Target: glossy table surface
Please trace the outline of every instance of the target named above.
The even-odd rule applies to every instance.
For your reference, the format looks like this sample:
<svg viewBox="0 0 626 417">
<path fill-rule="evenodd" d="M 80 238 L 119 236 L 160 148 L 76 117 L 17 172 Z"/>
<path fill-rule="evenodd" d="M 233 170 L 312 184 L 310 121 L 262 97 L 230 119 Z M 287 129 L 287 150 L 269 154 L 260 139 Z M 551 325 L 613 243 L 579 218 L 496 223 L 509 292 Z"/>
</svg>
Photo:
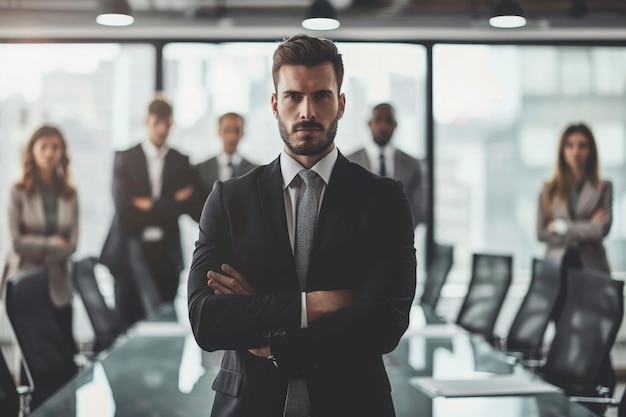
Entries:
<svg viewBox="0 0 626 417">
<path fill-rule="evenodd" d="M 121 338 L 90 367 L 83 370 L 63 388 L 32 413 L 31 417 L 119 417 L 123 416 L 144 417 L 187 417 L 209 416 L 214 396 L 211 386 L 220 364 L 221 354 L 203 352 L 197 345 L 190 331 L 188 323 L 162 322 L 140 323 Z M 507 417 L 559 416 L 590 417 L 594 415 L 557 392 L 539 394 L 498 396 L 446 397 L 428 394 L 415 383 L 424 377 L 443 381 L 460 379 L 479 380 L 504 375 L 527 374 L 507 356 L 495 350 L 480 337 L 466 333 L 451 325 L 419 325 L 419 318 L 412 317 L 412 326 L 395 350 L 384 357 L 392 387 L 392 393 L 398 417 L 490 416 Z"/>
</svg>

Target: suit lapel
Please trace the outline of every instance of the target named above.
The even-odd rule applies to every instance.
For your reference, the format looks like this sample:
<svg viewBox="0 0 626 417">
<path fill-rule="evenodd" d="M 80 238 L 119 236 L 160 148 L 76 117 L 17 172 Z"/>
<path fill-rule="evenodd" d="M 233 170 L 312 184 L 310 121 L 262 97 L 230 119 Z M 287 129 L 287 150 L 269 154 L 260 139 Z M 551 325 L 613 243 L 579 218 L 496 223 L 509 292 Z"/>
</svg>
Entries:
<svg viewBox="0 0 626 417">
<path fill-rule="evenodd" d="M 295 264 L 288 233 L 283 190 L 282 186 L 283 182 L 280 167 L 279 159 L 275 159 L 268 167 L 258 181 L 258 189 L 264 218 L 276 251 L 276 256 L 280 263 L 286 260 L 288 269 L 293 272 L 291 275 L 295 276 Z"/>
<path fill-rule="evenodd" d="M 328 247 L 328 244 L 332 238 L 337 224 L 346 208 L 344 204 L 346 202 L 345 191 L 350 188 L 346 184 L 349 180 L 349 175 L 348 170 L 349 162 L 340 153 L 333 169 L 329 182 L 325 191 L 316 226 L 316 230 L 311 257 L 311 266 L 315 265 L 316 259 L 322 255 L 324 248 Z"/>
<path fill-rule="evenodd" d="M 593 208 L 594 210 L 595 203 L 599 201 L 602 188 L 601 186 L 594 186 L 589 180 L 585 180 L 577 203 L 575 212 L 577 218 L 584 218 L 589 217 L 592 213 Z"/>
<path fill-rule="evenodd" d="M 146 156 L 142 149 L 141 145 L 137 145 L 133 150 L 132 156 L 131 160 L 132 168 L 134 175 L 138 180 L 140 190 L 134 190 L 136 195 L 147 196 L 151 196 L 151 188 L 148 171 L 147 161 Z"/>
</svg>

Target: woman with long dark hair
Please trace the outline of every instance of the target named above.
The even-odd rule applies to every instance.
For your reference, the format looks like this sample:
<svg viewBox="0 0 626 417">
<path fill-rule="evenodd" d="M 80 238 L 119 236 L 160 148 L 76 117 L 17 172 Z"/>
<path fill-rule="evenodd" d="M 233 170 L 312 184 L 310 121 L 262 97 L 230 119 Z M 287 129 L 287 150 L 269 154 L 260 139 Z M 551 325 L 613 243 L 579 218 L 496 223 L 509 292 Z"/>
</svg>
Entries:
<svg viewBox="0 0 626 417">
<path fill-rule="evenodd" d="M 3 282 L 21 271 L 33 268 L 44 267 L 48 268 L 50 297 L 60 324 L 67 336 L 72 340 L 72 310 L 71 303 L 73 294 L 70 257 L 76 250 L 78 231 L 78 205 L 76 189 L 71 184 L 69 170 L 69 160 L 66 141 L 58 128 L 50 126 L 42 126 L 33 133 L 24 150 L 21 179 L 11 188 L 8 211 L 8 216 L 11 244 L 6 266 L 4 271 Z"/>
<path fill-rule="evenodd" d="M 544 186 L 539 199 L 538 232 L 538 239 L 547 244 L 546 257 L 561 263 L 560 291 L 552 313 L 557 326 L 565 301 L 568 289 L 567 274 L 568 269 L 587 268 L 610 273 L 610 269 L 602 239 L 609 233 L 612 221 L 612 183 L 600 177 L 599 160 L 595 138 L 590 128 L 583 123 L 567 125 L 561 136 L 558 149 L 557 165 L 555 174 Z M 608 356 L 603 363 L 598 382 L 613 389 L 615 385 L 615 377 Z"/>
</svg>

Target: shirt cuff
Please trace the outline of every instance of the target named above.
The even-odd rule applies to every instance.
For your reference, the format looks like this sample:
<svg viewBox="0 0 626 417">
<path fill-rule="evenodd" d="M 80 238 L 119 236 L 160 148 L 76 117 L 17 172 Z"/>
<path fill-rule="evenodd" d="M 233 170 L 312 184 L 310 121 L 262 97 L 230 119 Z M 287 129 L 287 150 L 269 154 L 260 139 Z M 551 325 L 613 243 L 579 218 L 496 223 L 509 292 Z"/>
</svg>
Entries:
<svg viewBox="0 0 626 417">
<path fill-rule="evenodd" d="M 566 234 L 568 230 L 568 226 L 567 222 L 563 219 L 556 219 L 554 222 L 554 232 L 561 235 L 565 235 Z"/>
<path fill-rule="evenodd" d="M 308 321 L 306 305 L 306 293 L 302 291 L 301 296 L 301 328 L 307 328 L 308 326 Z"/>
</svg>

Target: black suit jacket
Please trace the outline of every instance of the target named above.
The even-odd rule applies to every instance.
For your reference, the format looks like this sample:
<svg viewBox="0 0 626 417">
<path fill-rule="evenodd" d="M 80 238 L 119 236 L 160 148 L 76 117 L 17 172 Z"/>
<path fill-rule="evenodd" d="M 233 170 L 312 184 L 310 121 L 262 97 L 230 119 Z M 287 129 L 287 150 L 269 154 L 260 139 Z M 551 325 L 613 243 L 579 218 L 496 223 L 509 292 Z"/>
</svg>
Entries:
<svg viewBox="0 0 626 417">
<path fill-rule="evenodd" d="M 115 274 L 115 271 L 126 272 L 128 267 L 128 238 L 140 238 L 144 229 L 149 226 L 157 226 L 163 230 L 165 242 L 171 247 L 170 254 L 180 273 L 183 268 L 183 262 L 178 221 L 178 217 L 184 213 L 192 213 L 193 197 L 177 203 L 174 199 L 175 192 L 189 185 L 195 185 L 193 173 L 187 157 L 173 149 L 169 150 L 165 157 L 162 178 L 162 191 L 159 199 L 155 201 L 150 211 L 141 211 L 131 203 L 135 197 L 151 197 L 151 188 L 148 174 L 146 157 L 140 144 L 127 150 L 116 152 L 114 165 L 113 194 L 115 213 L 112 224 L 101 253 L 101 262 Z"/>
<path fill-rule="evenodd" d="M 308 385 L 314 416 L 374 415 L 381 417 L 394 415 L 389 383 L 381 356 L 394 349 L 408 325 L 408 315 L 414 294 L 416 266 L 410 206 L 400 183 L 387 178 L 379 178 L 339 155 L 324 196 L 318 219 L 306 291 L 344 289 L 353 290 L 357 298 L 354 304 L 314 321 L 305 329 L 300 328 L 300 291 L 288 235 L 279 159 L 242 177 L 224 182 L 217 182 L 203 210 L 188 283 L 190 319 L 197 342 L 205 351 L 227 350 L 213 388 L 217 391 L 213 412 L 213 416 L 282 416 L 287 381 L 296 376 L 304 377 Z M 257 291 L 255 296 L 233 295 L 215 295 L 207 285 L 206 271 L 220 269 L 221 263 L 229 263 L 244 274 Z M 279 366 L 249 353 L 246 349 L 271 345 Z"/>
<path fill-rule="evenodd" d="M 394 149 L 394 159 L 395 169 L 394 178 L 402 183 L 406 194 L 411 206 L 413 217 L 413 225 L 415 226 L 426 221 L 427 195 L 426 187 L 427 183 L 424 173 L 424 162 L 417 159 L 398 149 Z M 371 169 L 369 157 L 365 148 L 363 148 L 347 156 L 349 160 L 358 164 L 371 171 Z"/>
<path fill-rule="evenodd" d="M 199 217 L 205 202 L 215 183 L 219 178 L 219 166 L 217 157 L 213 157 L 193 167 L 196 176 L 197 186 L 197 204 L 196 209 Z M 243 158 L 242 158 L 238 168 L 237 176 L 243 175 L 258 166 L 254 164 Z"/>
</svg>

